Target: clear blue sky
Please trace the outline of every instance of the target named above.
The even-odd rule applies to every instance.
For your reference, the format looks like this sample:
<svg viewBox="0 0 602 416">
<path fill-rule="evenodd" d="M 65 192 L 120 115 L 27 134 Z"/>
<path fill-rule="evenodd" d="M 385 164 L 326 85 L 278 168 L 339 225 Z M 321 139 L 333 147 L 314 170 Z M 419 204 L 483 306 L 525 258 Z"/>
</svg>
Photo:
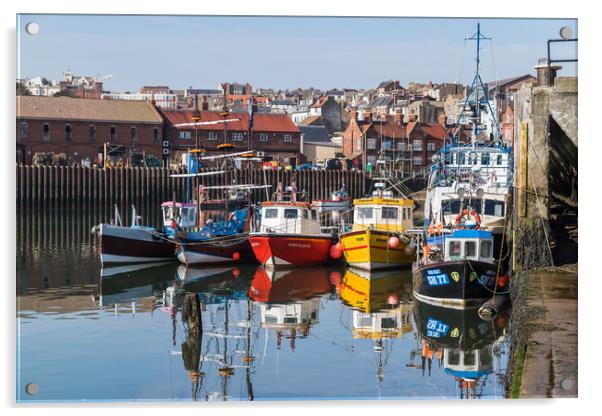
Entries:
<svg viewBox="0 0 602 416">
<path fill-rule="evenodd" d="M 199 88 L 216 88 L 219 82 L 229 81 L 250 82 L 254 87 L 291 88 L 312 86 L 323 89 L 338 88 L 370 88 L 387 79 L 399 79 L 404 86 L 410 81 L 425 82 L 452 82 L 457 80 L 468 83 L 473 75 L 475 44 L 465 45 L 464 38 L 476 32 L 477 19 L 409 18 L 223 17 L 181 16 L 44 15 L 18 15 L 17 20 L 18 61 L 17 76 L 22 77 L 44 76 L 50 79 L 60 79 L 67 66 L 77 75 L 112 75 L 112 79 L 105 82 L 105 88 L 114 91 L 136 91 L 141 85 L 167 85 L 175 89 L 191 86 Z M 558 32 L 562 26 L 570 26 L 577 36 L 577 20 L 525 19 L 480 19 L 482 32 L 493 39 L 493 50 L 489 41 L 484 42 L 482 50 L 483 79 L 487 81 L 534 72 L 533 67 L 539 58 L 546 56 L 546 39 L 559 37 Z M 556 56 L 573 57 L 577 53 L 573 45 L 555 46 Z M 40 25 L 39 34 L 32 36 L 25 33 L 25 25 L 32 20 Z M 575 75 L 576 64 L 565 64 L 561 75 Z"/>
</svg>

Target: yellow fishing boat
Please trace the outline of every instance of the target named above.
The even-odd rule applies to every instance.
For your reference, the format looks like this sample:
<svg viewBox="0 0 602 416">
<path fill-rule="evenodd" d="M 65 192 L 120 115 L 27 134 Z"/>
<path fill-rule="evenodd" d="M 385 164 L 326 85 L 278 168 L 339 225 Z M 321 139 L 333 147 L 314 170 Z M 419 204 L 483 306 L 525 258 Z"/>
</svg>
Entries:
<svg viewBox="0 0 602 416">
<path fill-rule="evenodd" d="M 391 268 L 410 265 L 415 259 L 416 244 L 414 239 L 406 235 L 406 231 L 412 228 L 413 224 L 412 209 L 415 203 L 410 199 L 393 197 L 390 191 L 376 190 L 371 198 L 354 199 L 354 222 L 351 230 L 340 235 L 340 242 L 339 249 L 343 252 L 346 262 L 354 267 L 366 270 L 373 270 Z"/>
</svg>

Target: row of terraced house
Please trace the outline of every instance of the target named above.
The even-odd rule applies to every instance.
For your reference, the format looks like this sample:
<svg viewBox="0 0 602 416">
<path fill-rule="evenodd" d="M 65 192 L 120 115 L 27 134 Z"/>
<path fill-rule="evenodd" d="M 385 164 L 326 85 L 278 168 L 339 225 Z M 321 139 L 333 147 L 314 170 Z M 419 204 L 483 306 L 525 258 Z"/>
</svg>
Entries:
<svg viewBox="0 0 602 416">
<path fill-rule="evenodd" d="M 301 131 L 286 114 L 255 114 L 253 118 L 253 128 L 249 130 L 249 113 L 232 113 L 227 117 L 236 121 L 223 124 L 206 125 L 195 127 L 177 125 L 194 122 L 199 116 L 201 121 L 210 121 L 224 120 L 218 111 L 175 111 L 160 108 L 149 101 L 106 100 L 62 97 L 16 96 L 16 125 L 17 163 L 31 164 L 36 153 L 63 153 L 76 162 L 86 159 L 92 163 L 100 163 L 107 145 L 119 154 L 141 153 L 154 156 L 162 160 L 178 161 L 182 153 L 199 146 L 210 154 L 218 152 L 218 146 L 225 142 L 233 144 L 235 149 L 246 150 L 251 149 L 264 153 L 266 159 L 279 160 L 282 165 L 295 165 L 304 161 L 301 152 Z"/>
</svg>

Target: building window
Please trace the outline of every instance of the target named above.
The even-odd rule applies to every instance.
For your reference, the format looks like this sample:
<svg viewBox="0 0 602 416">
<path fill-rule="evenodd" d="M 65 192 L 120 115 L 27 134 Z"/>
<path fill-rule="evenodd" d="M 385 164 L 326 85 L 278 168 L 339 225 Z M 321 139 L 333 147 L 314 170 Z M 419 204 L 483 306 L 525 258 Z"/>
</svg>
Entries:
<svg viewBox="0 0 602 416">
<path fill-rule="evenodd" d="M 235 132 L 233 133 L 232 134 L 232 140 L 235 141 L 243 141 L 243 133 L 241 132 Z"/>
<path fill-rule="evenodd" d="M 131 127 L 131 131 L 130 129 L 131 135 L 131 139 L 132 143 L 136 142 L 137 140 L 137 128 L 135 127 Z"/>
<path fill-rule="evenodd" d="M 367 148 L 368 150 L 372 150 L 376 149 L 376 139 L 372 138 L 371 139 L 367 139 Z"/>
<path fill-rule="evenodd" d="M 28 123 L 26 122 L 21 122 L 20 125 L 20 138 L 22 139 L 26 139 L 28 136 Z"/>
<path fill-rule="evenodd" d="M 376 156 L 370 155 L 368 156 L 367 157 L 367 162 L 373 164 L 376 162 Z"/>
<path fill-rule="evenodd" d="M 397 145 L 398 145 L 397 147 L 399 151 L 405 151 L 406 149 L 406 144 L 407 143 L 399 141 Z"/>
<path fill-rule="evenodd" d="M 96 128 L 94 124 L 91 124 L 89 127 L 89 135 L 90 141 L 94 142 L 96 139 Z"/>
<path fill-rule="evenodd" d="M 187 131 L 181 131 L 179 135 L 180 139 L 183 140 L 190 140 L 191 138 L 191 133 Z"/>
<path fill-rule="evenodd" d="M 427 151 L 434 151 L 436 150 L 435 143 L 429 142 L 427 144 Z"/>
<path fill-rule="evenodd" d="M 153 142 L 156 144 L 160 143 L 159 142 L 159 128 L 155 127 L 154 129 L 153 127 Z"/>
<path fill-rule="evenodd" d="M 65 140 L 69 142 L 72 140 L 72 128 L 70 124 L 66 124 L 65 127 Z"/>
<path fill-rule="evenodd" d="M 212 131 L 208 133 L 208 140 L 212 141 L 216 141 L 218 138 L 218 133 L 214 131 Z"/>
<path fill-rule="evenodd" d="M 292 142 L 292 136 L 287 134 L 285 134 L 284 137 L 284 142 Z"/>
<path fill-rule="evenodd" d="M 413 142 L 413 150 L 416 151 L 422 151 L 422 140 L 420 139 L 414 139 Z"/>
<path fill-rule="evenodd" d="M 50 140 L 50 136 L 49 125 L 48 123 L 44 123 L 43 128 L 43 140 Z"/>
<path fill-rule="evenodd" d="M 414 157 L 413 160 L 413 164 L 416 165 L 422 165 L 422 158 L 420 157 Z"/>
<path fill-rule="evenodd" d="M 116 126 L 111 126 L 110 129 L 110 140 L 111 142 L 115 142 L 117 138 Z"/>
<path fill-rule="evenodd" d="M 268 134 L 264 133 L 260 133 L 259 136 L 259 141 L 262 142 L 267 142 L 268 140 Z"/>
</svg>

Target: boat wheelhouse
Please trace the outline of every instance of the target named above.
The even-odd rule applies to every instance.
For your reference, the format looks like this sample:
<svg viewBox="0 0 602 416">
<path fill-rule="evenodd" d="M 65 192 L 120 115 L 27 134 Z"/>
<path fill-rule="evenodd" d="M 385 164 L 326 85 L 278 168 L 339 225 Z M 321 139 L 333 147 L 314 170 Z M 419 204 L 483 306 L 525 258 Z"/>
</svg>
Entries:
<svg viewBox="0 0 602 416">
<path fill-rule="evenodd" d="M 441 240 L 443 247 L 443 251 L 427 248 L 421 261 L 413 271 L 414 276 L 413 289 L 415 297 L 421 301 L 458 307 L 477 302 L 482 302 L 489 298 L 495 293 L 502 294 L 506 292 L 504 288 L 507 283 L 507 277 L 501 275 L 503 271 L 498 261 L 494 259 L 494 239 L 491 232 L 482 230 L 457 230 L 449 235 L 443 236 Z"/>
<path fill-rule="evenodd" d="M 443 228 L 450 230 L 458 224 L 458 216 L 469 206 L 480 216 L 480 227 L 486 228 L 496 234 L 502 234 L 508 208 L 511 204 L 512 168 L 512 158 L 509 148 L 458 146 L 450 146 L 443 149 L 434 164 L 431 172 L 425 205 L 425 216 L 428 226 L 432 223 L 441 224 Z"/>
<path fill-rule="evenodd" d="M 413 227 L 413 217 L 412 210 L 415 203 L 411 199 L 394 197 L 391 191 L 383 190 L 385 184 L 379 183 L 372 197 L 354 200 L 354 215 L 351 230 L 340 235 L 340 241 L 346 262 L 351 266 L 367 270 L 384 269 L 412 264 L 414 258 L 416 245 L 413 239 L 406 235 L 406 231 Z"/>
<path fill-rule="evenodd" d="M 267 201 L 262 203 L 258 215 L 258 223 L 255 230 L 249 234 L 250 242 L 255 256 L 259 262 L 269 268 L 316 265 L 328 263 L 332 260 L 330 253 L 331 248 L 335 241 L 335 237 L 331 234 L 322 232 L 317 210 L 311 208 L 309 202 L 296 202 L 294 197 L 289 201 Z"/>
</svg>

